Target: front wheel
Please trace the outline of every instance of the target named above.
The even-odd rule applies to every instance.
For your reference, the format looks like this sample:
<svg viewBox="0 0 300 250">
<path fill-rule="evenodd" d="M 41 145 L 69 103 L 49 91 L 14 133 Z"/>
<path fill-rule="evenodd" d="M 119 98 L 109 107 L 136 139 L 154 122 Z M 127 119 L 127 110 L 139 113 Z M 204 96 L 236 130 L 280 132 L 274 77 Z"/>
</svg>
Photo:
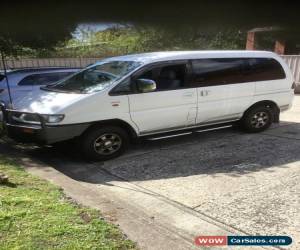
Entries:
<svg viewBox="0 0 300 250">
<path fill-rule="evenodd" d="M 247 131 L 252 133 L 259 132 L 263 131 L 270 127 L 273 121 L 273 115 L 272 110 L 268 107 L 263 106 L 259 106 L 250 110 L 246 113 L 241 121 L 242 123 L 243 128 Z"/>
<path fill-rule="evenodd" d="M 97 127 L 85 133 L 82 139 L 82 146 L 83 152 L 87 159 L 96 160 L 108 160 L 117 157 L 123 153 L 127 149 L 129 142 L 128 134 L 121 128 L 113 126 L 107 127 Z"/>
</svg>

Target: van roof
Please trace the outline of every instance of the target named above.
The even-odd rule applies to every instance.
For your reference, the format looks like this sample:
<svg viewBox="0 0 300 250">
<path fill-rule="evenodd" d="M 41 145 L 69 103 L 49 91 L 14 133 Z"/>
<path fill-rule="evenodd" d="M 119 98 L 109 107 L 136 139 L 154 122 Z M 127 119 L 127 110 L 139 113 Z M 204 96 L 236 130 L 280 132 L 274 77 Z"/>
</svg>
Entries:
<svg viewBox="0 0 300 250">
<path fill-rule="evenodd" d="M 257 51 L 235 50 L 222 50 L 218 51 L 218 50 L 211 51 L 205 50 L 207 51 L 177 51 L 157 52 L 134 54 L 122 56 L 112 57 L 104 60 L 111 61 L 115 61 L 119 60 L 124 61 L 138 61 L 144 63 L 149 63 L 169 60 L 192 59 L 204 58 L 209 57 L 209 58 L 222 57 L 264 57 L 279 58 L 275 53 L 267 51 Z"/>
</svg>

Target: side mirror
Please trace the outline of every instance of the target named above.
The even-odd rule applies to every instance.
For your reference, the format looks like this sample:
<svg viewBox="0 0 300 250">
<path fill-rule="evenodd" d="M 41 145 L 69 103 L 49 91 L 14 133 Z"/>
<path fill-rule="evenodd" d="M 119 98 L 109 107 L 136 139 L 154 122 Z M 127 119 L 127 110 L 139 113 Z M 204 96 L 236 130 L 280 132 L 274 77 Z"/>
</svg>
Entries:
<svg viewBox="0 0 300 250">
<path fill-rule="evenodd" d="M 5 77 L 5 75 L 1 74 L 0 75 L 0 81 L 2 81 Z"/>
<path fill-rule="evenodd" d="M 139 92 L 140 90 L 143 93 L 152 92 L 156 90 L 156 82 L 154 80 L 148 79 L 137 79 L 136 81 Z"/>
</svg>

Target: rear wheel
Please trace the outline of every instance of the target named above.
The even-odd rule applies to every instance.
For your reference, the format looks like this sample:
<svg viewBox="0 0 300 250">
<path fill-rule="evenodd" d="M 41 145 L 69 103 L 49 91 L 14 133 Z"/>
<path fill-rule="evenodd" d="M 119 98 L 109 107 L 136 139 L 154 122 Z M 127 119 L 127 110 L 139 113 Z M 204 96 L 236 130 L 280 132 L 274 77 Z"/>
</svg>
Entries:
<svg viewBox="0 0 300 250">
<path fill-rule="evenodd" d="M 273 113 L 271 108 L 264 106 L 259 106 L 251 109 L 247 112 L 245 114 L 241 122 L 243 127 L 246 131 L 254 133 L 263 131 L 270 127 L 273 121 Z"/>
<path fill-rule="evenodd" d="M 107 127 L 97 127 L 85 133 L 82 139 L 82 147 L 84 154 L 88 159 L 95 160 L 108 160 L 117 157 L 123 153 L 126 149 L 128 147 L 129 141 L 128 135 L 126 131 L 121 128 L 113 126 Z"/>
</svg>

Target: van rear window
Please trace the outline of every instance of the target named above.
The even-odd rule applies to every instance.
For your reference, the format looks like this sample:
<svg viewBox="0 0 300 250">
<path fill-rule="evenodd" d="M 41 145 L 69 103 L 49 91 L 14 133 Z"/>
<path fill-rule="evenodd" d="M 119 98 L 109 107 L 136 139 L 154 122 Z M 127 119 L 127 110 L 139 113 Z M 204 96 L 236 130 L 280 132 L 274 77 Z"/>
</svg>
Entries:
<svg viewBox="0 0 300 250">
<path fill-rule="evenodd" d="M 282 67 L 279 62 L 272 58 L 213 58 L 209 59 L 203 59 L 193 60 L 192 63 L 193 72 L 192 85 L 197 86 L 204 86 L 221 85 L 239 83 L 259 81 L 264 81 L 282 79 L 286 78 L 285 73 Z"/>
<path fill-rule="evenodd" d="M 20 86 L 26 86 L 41 85 L 45 85 L 49 84 L 54 83 L 68 76 L 74 72 L 51 72 L 53 73 L 48 73 L 34 74 L 27 76 L 21 80 L 18 84 Z"/>
<path fill-rule="evenodd" d="M 253 81 L 261 81 L 274 80 L 287 78 L 286 77 L 284 70 L 280 64 L 279 62 L 274 59 L 270 58 L 251 58 L 247 59 L 247 67 L 245 70 L 244 74 L 248 76 L 246 80 Z"/>
</svg>

